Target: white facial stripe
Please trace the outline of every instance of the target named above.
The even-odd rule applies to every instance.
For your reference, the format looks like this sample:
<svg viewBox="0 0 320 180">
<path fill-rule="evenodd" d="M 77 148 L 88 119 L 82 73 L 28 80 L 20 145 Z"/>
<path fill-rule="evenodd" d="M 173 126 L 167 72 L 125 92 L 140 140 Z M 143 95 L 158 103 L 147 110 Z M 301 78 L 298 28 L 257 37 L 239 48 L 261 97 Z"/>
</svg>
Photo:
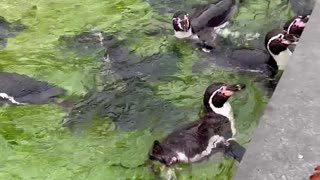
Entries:
<svg viewBox="0 0 320 180">
<path fill-rule="evenodd" d="M 276 55 L 272 53 L 269 47 L 270 43 L 274 40 L 278 38 L 283 37 L 283 34 L 279 34 L 275 36 L 269 39 L 271 40 L 268 41 L 267 48 L 267 49 L 272 57 L 275 59 L 280 70 L 283 70 L 287 63 L 290 56 L 291 56 L 291 52 L 288 48 L 284 51 L 280 52 L 280 54 Z"/>
<path fill-rule="evenodd" d="M 178 26 L 182 31 L 183 29 L 180 22 L 181 22 L 180 18 L 178 21 Z"/>
<path fill-rule="evenodd" d="M 277 38 L 282 38 L 285 36 L 283 34 L 279 34 L 275 36 L 271 38 L 270 38 L 267 44 L 267 48 L 270 53 L 272 53 L 269 47 L 270 43 L 274 40 L 279 39 Z"/>
<path fill-rule="evenodd" d="M 223 107 L 219 108 L 215 107 L 212 102 L 212 100 L 216 93 L 219 93 L 217 92 L 222 91 L 225 86 L 223 86 L 214 92 L 212 94 L 209 99 L 209 105 L 212 111 L 223 116 L 227 117 L 229 120 L 231 124 L 231 129 L 233 136 L 236 134 L 236 129 L 235 127 L 233 113 L 231 105 L 228 102 L 224 103 Z"/>
<path fill-rule="evenodd" d="M 290 33 L 290 31 L 291 27 L 295 24 L 296 20 L 294 20 L 289 26 L 287 32 Z"/>
<path fill-rule="evenodd" d="M 212 100 L 216 93 L 217 93 L 222 90 L 223 90 L 223 87 L 220 88 L 214 92 L 212 94 L 209 99 L 209 105 L 212 111 L 214 111 L 215 107 L 212 102 Z"/>
<path fill-rule="evenodd" d="M 180 22 L 183 21 L 179 18 L 173 18 L 173 21 L 175 21 L 180 29 L 182 30 L 183 29 Z"/>
</svg>

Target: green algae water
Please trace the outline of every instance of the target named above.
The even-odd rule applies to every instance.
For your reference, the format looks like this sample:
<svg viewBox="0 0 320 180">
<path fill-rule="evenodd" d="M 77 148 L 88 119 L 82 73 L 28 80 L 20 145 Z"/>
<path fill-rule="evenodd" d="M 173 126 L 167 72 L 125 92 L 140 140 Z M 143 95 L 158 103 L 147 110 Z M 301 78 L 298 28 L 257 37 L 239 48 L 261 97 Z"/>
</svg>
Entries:
<svg viewBox="0 0 320 180">
<path fill-rule="evenodd" d="M 194 64 L 200 61 L 198 51 L 193 49 L 188 42 L 175 39 L 171 28 L 171 15 L 177 9 L 189 10 L 193 5 L 206 3 L 206 1 L 154 0 L 86 0 L 80 1 L 66 0 L 0 0 L 0 16 L 10 23 L 21 23 L 25 28 L 15 36 L 7 39 L 4 48 L 0 49 L 0 70 L 6 72 L 14 72 L 27 75 L 65 89 L 67 93 L 60 101 L 73 102 L 67 107 L 58 104 L 0 107 L 0 179 L 155 179 L 156 175 L 151 170 L 147 160 L 147 154 L 154 140 L 161 138 L 178 126 L 197 119 L 201 110 L 202 96 L 206 87 L 214 82 L 236 83 L 241 82 L 246 84 L 247 88 L 230 99 L 234 109 L 235 123 L 238 133 L 236 137 L 241 145 L 246 146 L 267 101 L 266 93 L 261 84 L 252 77 L 217 68 L 203 67 L 194 72 Z M 245 0 L 240 3 L 238 13 L 228 30 L 222 34 L 224 45 L 240 47 L 261 47 L 264 35 L 269 29 L 278 27 L 291 17 L 290 8 L 283 0 Z M 219 157 L 215 157 L 209 161 L 181 167 L 175 171 L 177 179 L 231 179 L 236 162 Z M 105 54 L 111 55 L 110 59 L 103 58 Z"/>
</svg>

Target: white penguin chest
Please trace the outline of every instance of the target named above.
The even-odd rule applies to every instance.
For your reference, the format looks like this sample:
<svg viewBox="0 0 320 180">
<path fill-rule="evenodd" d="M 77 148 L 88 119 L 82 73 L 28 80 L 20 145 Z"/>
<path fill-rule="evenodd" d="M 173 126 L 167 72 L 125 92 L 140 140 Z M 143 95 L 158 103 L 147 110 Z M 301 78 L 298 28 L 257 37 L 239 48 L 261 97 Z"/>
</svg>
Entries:
<svg viewBox="0 0 320 180">
<path fill-rule="evenodd" d="M 292 53 L 289 49 L 285 49 L 287 50 L 283 51 L 277 55 L 275 55 L 271 53 L 272 57 L 274 58 L 277 63 L 279 70 L 284 70 L 284 69 L 288 63 L 289 60 L 291 55 L 292 55 Z"/>
<path fill-rule="evenodd" d="M 213 106 L 212 109 L 215 113 L 222 115 L 226 117 L 231 121 L 234 120 L 232 107 L 231 106 L 229 102 L 226 102 L 222 107 L 218 108 Z"/>
<path fill-rule="evenodd" d="M 188 38 L 191 39 L 195 40 L 199 39 L 197 35 L 193 34 L 191 28 L 186 32 L 182 31 L 176 31 L 174 32 L 174 36 L 180 39 Z"/>
</svg>

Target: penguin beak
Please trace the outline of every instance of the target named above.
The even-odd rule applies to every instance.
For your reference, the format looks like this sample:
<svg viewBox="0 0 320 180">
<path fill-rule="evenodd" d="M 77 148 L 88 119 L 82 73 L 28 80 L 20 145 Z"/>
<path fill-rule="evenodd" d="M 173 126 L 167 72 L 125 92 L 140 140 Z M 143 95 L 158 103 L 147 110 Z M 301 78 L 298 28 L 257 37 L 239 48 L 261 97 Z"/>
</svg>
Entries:
<svg viewBox="0 0 320 180">
<path fill-rule="evenodd" d="M 180 23 L 182 30 L 186 31 L 187 32 L 189 28 L 189 18 L 186 16 L 183 17 L 185 18 L 181 20 Z"/>
<path fill-rule="evenodd" d="M 234 93 L 243 89 L 246 87 L 245 84 L 235 84 L 231 85 L 225 86 L 227 87 L 223 89 L 222 92 L 225 96 L 229 97 L 233 95 Z"/>
<path fill-rule="evenodd" d="M 299 40 L 299 38 L 294 35 L 290 34 L 286 33 L 288 34 L 285 34 L 283 38 L 281 39 L 281 43 L 284 44 L 289 45 L 293 44 L 297 44 Z"/>
<path fill-rule="evenodd" d="M 228 85 L 226 89 L 227 90 L 237 92 L 235 91 L 239 91 L 245 88 L 246 87 L 245 84 L 239 83 L 241 84 L 238 84 Z"/>
<path fill-rule="evenodd" d="M 300 28 L 304 28 L 306 25 L 306 24 L 303 20 L 299 19 L 293 24 L 296 26 Z"/>
</svg>

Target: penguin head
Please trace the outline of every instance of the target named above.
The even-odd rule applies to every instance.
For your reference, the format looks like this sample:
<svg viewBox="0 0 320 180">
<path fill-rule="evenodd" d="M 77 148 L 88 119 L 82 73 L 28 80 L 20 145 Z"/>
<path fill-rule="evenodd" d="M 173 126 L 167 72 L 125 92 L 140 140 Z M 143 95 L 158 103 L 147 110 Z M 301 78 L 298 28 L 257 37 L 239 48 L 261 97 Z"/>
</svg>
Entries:
<svg viewBox="0 0 320 180">
<path fill-rule="evenodd" d="M 292 34 L 299 36 L 301 36 L 302 33 L 306 25 L 309 20 L 310 15 L 305 15 L 303 16 L 297 16 L 293 18 L 284 25 L 284 29 L 287 33 Z"/>
<path fill-rule="evenodd" d="M 183 11 L 179 11 L 175 13 L 174 14 L 172 20 L 172 24 L 175 31 L 180 31 L 185 32 L 189 31 L 189 30 L 191 27 L 190 23 L 189 14 L 187 12 Z"/>
</svg>

